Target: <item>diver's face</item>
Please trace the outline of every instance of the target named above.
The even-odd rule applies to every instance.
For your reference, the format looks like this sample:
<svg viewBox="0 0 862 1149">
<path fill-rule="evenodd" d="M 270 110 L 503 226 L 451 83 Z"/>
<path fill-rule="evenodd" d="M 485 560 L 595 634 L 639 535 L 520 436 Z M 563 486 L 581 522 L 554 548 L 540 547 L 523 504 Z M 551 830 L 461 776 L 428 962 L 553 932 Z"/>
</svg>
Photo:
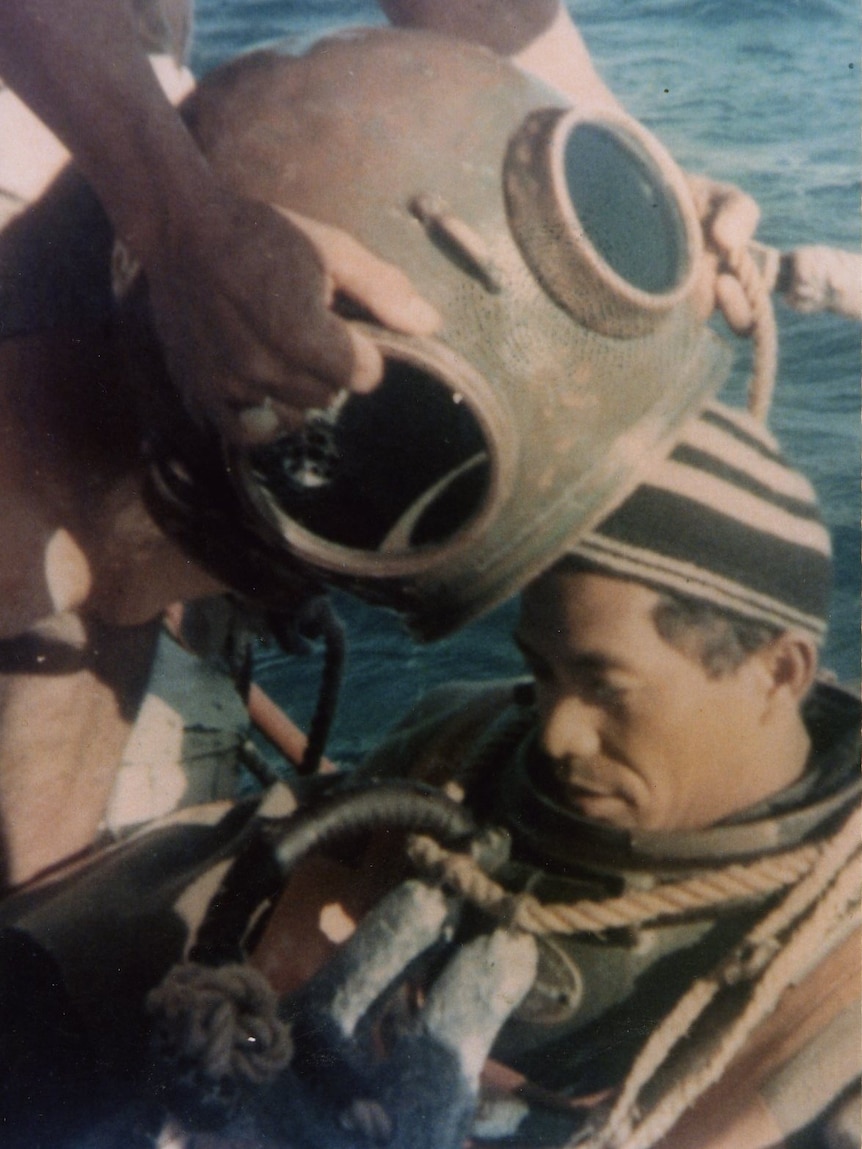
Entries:
<svg viewBox="0 0 862 1149">
<path fill-rule="evenodd" d="M 678 830 L 707 826 L 748 803 L 752 757 L 761 728 L 762 692 L 755 663 L 749 658 L 737 671 L 711 679 L 701 665 L 666 642 L 658 633 L 651 614 L 660 596 L 642 585 L 595 574 L 553 571 L 530 585 L 524 593 L 516 639 L 534 676 L 543 748 L 550 758 L 563 802 L 579 814 L 625 829 Z"/>
</svg>

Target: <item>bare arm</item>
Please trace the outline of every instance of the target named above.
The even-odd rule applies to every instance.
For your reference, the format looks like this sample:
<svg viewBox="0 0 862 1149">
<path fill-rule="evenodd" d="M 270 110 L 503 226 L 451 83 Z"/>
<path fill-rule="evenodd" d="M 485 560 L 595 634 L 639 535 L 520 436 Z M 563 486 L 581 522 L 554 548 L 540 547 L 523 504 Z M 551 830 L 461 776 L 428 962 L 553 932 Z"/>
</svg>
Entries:
<svg viewBox="0 0 862 1149">
<path fill-rule="evenodd" d="M 140 627 L 110 628 L 93 624 L 95 631 L 85 649 L 67 648 L 70 665 L 55 672 L 7 673 L 0 678 L 0 888 L 25 881 L 41 870 L 93 844 L 113 786 L 117 767 L 147 683 L 159 627 L 158 620 Z M 38 654 L 39 633 L 33 632 L 22 640 L 21 649 L 26 652 L 28 638 L 32 639 L 35 664 L 47 667 L 62 645 L 46 644 L 44 657 Z"/>
<path fill-rule="evenodd" d="M 619 108 L 619 103 L 596 71 L 583 39 L 561 0 L 460 0 L 457 4 L 447 0 L 380 0 L 381 7 L 393 23 L 400 26 L 424 28 L 482 44 L 500 54 L 509 56 L 521 67 L 556 87 L 575 100 Z"/>
<path fill-rule="evenodd" d="M 0 5 L 0 74 L 68 147 L 101 196 L 115 226 L 143 258 L 162 242 L 170 227 L 173 201 L 181 201 L 207 183 L 208 175 L 203 158 L 160 89 L 138 41 L 136 26 L 129 5 L 111 0 L 69 0 L 59 5 L 50 0 L 1 0 Z"/>
<path fill-rule="evenodd" d="M 0 74 L 63 141 L 98 193 L 117 232 L 143 264 L 148 277 L 157 325 L 172 375 L 195 416 L 214 420 L 228 435 L 243 438 L 242 408 L 270 397 L 282 422 L 295 423 L 305 407 L 325 405 L 337 390 L 346 386 L 366 388 L 375 383 L 383 365 L 373 344 L 331 313 L 328 305 L 336 289 L 343 288 L 340 243 L 321 254 L 318 235 L 311 241 L 301 227 L 265 206 L 232 195 L 218 184 L 181 120 L 159 88 L 139 43 L 129 3 L 109 0 L 0 0 Z M 405 277 L 366 252 L 360 276 L 352 253 L 350 275 L 360 282 L 359 299 L 385 323 L 400 330 L 423 332 L 433 329 L 437 317 L 417 295 Z"/>
</svg>

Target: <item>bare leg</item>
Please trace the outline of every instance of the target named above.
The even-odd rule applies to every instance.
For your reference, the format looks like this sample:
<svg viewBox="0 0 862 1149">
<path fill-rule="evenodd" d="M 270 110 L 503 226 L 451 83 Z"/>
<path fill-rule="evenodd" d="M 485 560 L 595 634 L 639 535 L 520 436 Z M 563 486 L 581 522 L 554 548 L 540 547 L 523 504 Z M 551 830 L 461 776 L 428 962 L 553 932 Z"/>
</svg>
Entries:
<svg viewBox="0 0 862 1149">
<path fill-rule="evenodd" d="M 27 638 L 0 644 L 0 656 L 6 655 L 0 679 L 0 823 L 5 884 L 17 884 L 91 843 L 98 831 L 125 743 L 147 684 L 159 628 L 158 620 L 138 627 L 114 628 L 90 623 L 83 651 Z"/>
</svg>

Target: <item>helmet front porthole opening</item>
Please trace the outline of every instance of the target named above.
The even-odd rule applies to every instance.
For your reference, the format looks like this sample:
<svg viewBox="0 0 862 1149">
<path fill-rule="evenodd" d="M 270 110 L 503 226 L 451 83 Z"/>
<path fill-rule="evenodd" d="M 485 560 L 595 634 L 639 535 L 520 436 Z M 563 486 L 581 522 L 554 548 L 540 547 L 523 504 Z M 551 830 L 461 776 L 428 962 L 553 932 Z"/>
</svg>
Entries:
<svg viewBox="0 0 862 1149">
<path fill-rule="evenodd" d="M 468 544 L 471 534 L 492 511 L 498 484 L 496 436 L 487 421 L 487 396 L 477 395 L 475 371 L 457 362 L 454 376 L 451 369 L 457 358 L 443 348 L 423 355 L 430 342 L 386 337 L 382 382 L 368 394 L 342 393 L 331 408 L 309 412 L 301 429 L 247 453 L 241 468 L 241 481 L 248 497 L 298 556 L 347 575 L 395 575 L 432 565 L 454 546 Z"/>
</svg>

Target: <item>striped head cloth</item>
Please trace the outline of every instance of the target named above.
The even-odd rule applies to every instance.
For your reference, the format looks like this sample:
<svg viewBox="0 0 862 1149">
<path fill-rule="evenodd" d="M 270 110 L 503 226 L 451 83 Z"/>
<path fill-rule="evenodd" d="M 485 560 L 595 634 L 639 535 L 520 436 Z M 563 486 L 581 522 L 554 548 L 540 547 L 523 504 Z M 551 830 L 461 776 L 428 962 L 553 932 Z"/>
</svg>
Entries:
<svg viewBox="0 0 862 1149">
<path fill-rule="evenodd" d="M 805 476 L 789 467 L 772 435 L 749 415 L 713 402 L 689 423 L 671 455 L 649 469 L 634 492 L 602 522 L 568 551 L 589 567 L 712 604 L 737 616 L 804 632 L 820 642 L 825 634 L 831 583 L 831 549 L 829 535 L 819 515 L 815 493 Z"/>
</svg>

